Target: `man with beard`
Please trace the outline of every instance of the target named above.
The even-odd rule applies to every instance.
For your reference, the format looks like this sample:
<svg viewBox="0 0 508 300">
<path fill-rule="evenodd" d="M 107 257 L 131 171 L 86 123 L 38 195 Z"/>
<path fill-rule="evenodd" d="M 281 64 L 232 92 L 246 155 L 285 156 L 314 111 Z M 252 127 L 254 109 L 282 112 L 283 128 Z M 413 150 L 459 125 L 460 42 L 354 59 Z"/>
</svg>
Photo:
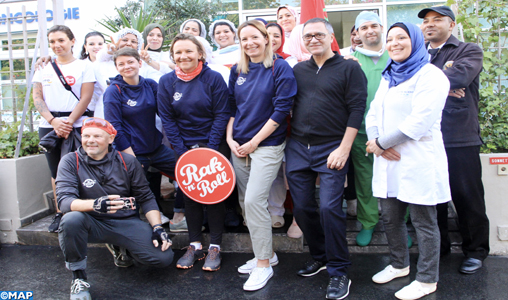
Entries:
<svg viewBox="0 0 508 300">
<path fill-rule="evenodd" d="M 465 257 L 458 271 L 465 274 L 473 274 L 482 267 L 482 262 L 489 254 L 489 220 L 486 214 L 483 183 L 481 178 L 482 172 L 479 154 L 482 143 L 478 118 L 479 110 L 479 78 L 483 65 L 483 54 L 481 48 L 475 44 L 460 42 L 452 33 L 455 23 L 455 15 L 448 6 L 437 6 L 424 9 L 418 13 L 418 17 L 423 19 L 422 29 L 425 39 L 429 42 L 427 46 L 431 56 L 430 62 L 443 70 L 450 82 L 450 91 L 442 115 L 441 129 L 447 155 L 450 185 L 452 199 L 458 215 L 460 232 L 462 237 L 462 250 Z M 441 234 L 441 256 L 450 253 L 450 240 L 448 234 L 448 203 L 437 205 L 438 217 L 438 223 Z"/>
<path fill-rule="evenodd" d="M 365 117 L 373 100 L 380 83 L 383 71 L 389 58 L 388 54 L 385 49 L 382 37 L 383 31 L 383 27 L 380 19 L 378 15 L 369 11 L 363 11 L 356 18 L 355 26 L 364 47 L 356 47 L 356 52 L 352 55 L 357 58 L 367 78 L 368 84 L 368 94 L 365 113 L 362 123 L 351 149 L 351 157 L 354 169 L 355 187 L 358 201 L 357 208 L 357 219 L 362 224 L 362 228 L 355 240 L 359 246 L 366 246 L 370 243 L 374 229 L 379 220 L 378 201 L 372 194 L 372 183 L 374 155 L 365 153 L 365 145 L 368 140 L 365 127 Z"/>
</svg>

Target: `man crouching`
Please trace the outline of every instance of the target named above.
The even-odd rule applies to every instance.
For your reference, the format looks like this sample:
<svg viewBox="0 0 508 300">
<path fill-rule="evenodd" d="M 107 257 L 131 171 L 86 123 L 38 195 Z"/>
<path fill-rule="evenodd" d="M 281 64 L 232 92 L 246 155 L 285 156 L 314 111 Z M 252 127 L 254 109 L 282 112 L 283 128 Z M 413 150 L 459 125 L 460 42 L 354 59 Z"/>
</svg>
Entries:
<svg viewBox="0 0 508 300">
<path fill-rule="evenodd" d="M 117 132 L 108 121 L 98 118 L 88 118 L 83 121 L 82 131 L 82 146 L 77 151 L 65 155 L 60 162 L 56 182 L 56 191 L 59 209 L 64 213 L 59 229 L 59 242 L 65 258 L 67 268 L 73 272 L 70 299 L 91 300 L 85 271 L 87 262 L 87 243 L 109 243 L 117 246 L 107 245 L 115 256 L 116 266 L 128 266 L 132 264 L 132 258 L 140 263 L 157 267 L 166 267 L 173 261 L 173 252 L 170 247 L 172 243 L 161 224 L 160 213 L 153 194 L 150 190 L 141 165 L 134 156 L 116 151 L 111 146 Z M 145 213 L 150 225 L 140 220 L 135 204 L 139 204 Z M 123 261 L 124 265 L 119 265 L 117 260 Z"/>
</svg>

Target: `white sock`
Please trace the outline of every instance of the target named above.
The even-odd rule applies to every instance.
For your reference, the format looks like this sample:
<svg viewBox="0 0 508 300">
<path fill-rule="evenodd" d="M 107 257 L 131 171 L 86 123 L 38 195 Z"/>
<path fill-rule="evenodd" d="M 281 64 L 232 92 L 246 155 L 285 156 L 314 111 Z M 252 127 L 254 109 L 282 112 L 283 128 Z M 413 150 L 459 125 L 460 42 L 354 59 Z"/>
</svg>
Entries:
<svg viewBox="0 0 508 300">
<path fill-rule="evenodd" d="M 219 251 L 221 250 L 220 245 L 214 244 L 210 244 L 209 249 L 212 247 L 217 247 Z"/>
<path fill-rule="evenodd" d="M 195 250 L 200 250 L 202 247 L 200 242 L 193 242 L 189 244 L 192 246 L 194 246 Z"/>
</svg>

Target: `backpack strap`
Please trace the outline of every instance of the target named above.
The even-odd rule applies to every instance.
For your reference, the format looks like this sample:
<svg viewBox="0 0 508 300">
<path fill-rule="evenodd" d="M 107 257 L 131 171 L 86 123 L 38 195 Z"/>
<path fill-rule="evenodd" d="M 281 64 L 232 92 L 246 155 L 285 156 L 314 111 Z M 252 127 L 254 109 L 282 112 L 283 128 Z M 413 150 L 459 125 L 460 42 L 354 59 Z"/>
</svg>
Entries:
<svg viewBox="0 0 508 300">
<path fill-rule="evenodd" d="M 128 171 L 126 164 L 120 151 L 118 151 L 120 157 L 124 165 L 125 170 Z"/>
<path fill-rule="evenodd" d="M 79 159 L 77 151 L 75 151 L 76 159 L 77 167 L 77 171 L 79 171 Z"/>
<path fill-rule="evenodd" d="M 121 92 L 120 88 L 116 83 L 115 85 L 119 91 L 120 95 L 121 93 Z"/>
</svg>

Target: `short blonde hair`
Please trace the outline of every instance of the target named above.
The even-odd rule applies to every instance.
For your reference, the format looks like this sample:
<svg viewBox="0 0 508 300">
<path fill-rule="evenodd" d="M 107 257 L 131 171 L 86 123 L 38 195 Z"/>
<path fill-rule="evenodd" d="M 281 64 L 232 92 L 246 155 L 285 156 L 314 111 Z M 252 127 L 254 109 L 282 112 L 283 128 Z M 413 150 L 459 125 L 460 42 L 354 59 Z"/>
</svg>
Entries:
<svg viewBox="0 0 508 300">
<path fill-rule="evenodd" d="M 246 21 L 239 26 L 238 31 L 238 36 L 240 40 L 241 56 L 237 68 L 237 72 L 247 74 L 249 71 L 249 66 L 250 58 L 245 52 L 241 44 L 241 31 L 248 26 L 251 26 L 257 29 L 268 41 L 268 42 L 265 48 L 263 64 L 266 69 L 272 67 L 274 60 L 274 55 L 273 53 L 271 39 L 266 29 L 261 22 L 257 21 Z"/>
</svg>

